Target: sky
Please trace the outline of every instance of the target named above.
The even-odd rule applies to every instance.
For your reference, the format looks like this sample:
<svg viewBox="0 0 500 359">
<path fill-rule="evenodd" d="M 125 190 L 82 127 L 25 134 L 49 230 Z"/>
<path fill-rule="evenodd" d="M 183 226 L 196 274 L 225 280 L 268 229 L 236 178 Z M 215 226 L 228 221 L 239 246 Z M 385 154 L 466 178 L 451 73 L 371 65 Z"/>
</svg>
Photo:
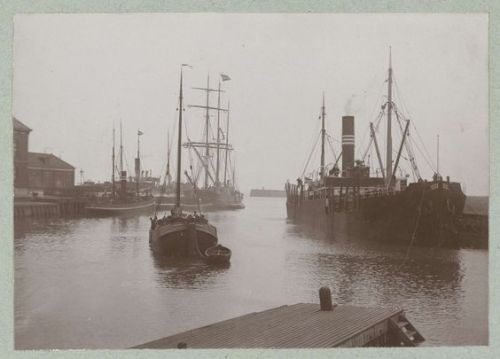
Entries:
<svg viewBox="0 0 500 359">
<path fill-rule="evenodd" d="M 437 138 L 439 134 L 439 172 L 461 183 L 467 195 L 485 195 L 489 193 L 488 89 L 488 17 L 483 14 L 178 14 L 70 14 L 16 15 L 14 24 L 13 115 L 34 130 L 30 136 L 30 151 L 53 153 L 76 167 L 76 183 L 80 182 L 82 169 L 85 180 L 103 181 L 111 178 L 112 131 L 122 123 L 125 161 L 130 172 L 137 149 L 137 130 L 141 129 L 141 165 L 157 176 L 164 173 L 167 154 L 167 133 L 176 127 L 180 64 L 189 64 L 193 68 L 184 68 L 185 133 L 193 140 L 201 140 L 204 112 L 186 105 L 205 104 L 205 94 L 191 87 L 204 87 L 209 74 L 212 87 L 217 87 L 221 72 L 232 78 L 222 83 L 221 104 L 225 109 L 230 101 L 230 125 L 229 142 L 233 144 L 238 186 L 244 191 L 260 187 L 281 189 L 287 180 L 293 181 L 302 173 L 307 174 L 320 166 L 317 150 L 305 172 L 304 167 L 320 130 L 321 100 L 325 93 L 326 128 L 337 156 L 340 151 L 342 115 L 355 115 L 356 158 L 361 158 L 367 148 L 369 123 L 375 121 L 382 105 L 387 99 L 387 72 L 391 47 L 395 86 L 395 104 L 411 121 L 410 134 L 420 172 L 424 178 L 431 179 L 437 163 Z M 377 136 L 384 160 L 386 121 L 382 118 Z M 400 139 L 399 128 L 394 124 L 393 132 L 394 152 L 398 149 Z M 196 155 L 183 151 L 184 167 Z M 402 158 L 400 167 L 403 172 L 409 171 L 408 162 Z M 368 163 L 378 168 L 373 149 Z M 326 163 L 336 160 L 328 146 Z M 210 117 L 214 128 L 217 118 L 215 111 Z M 213 94 L 210 105 L 216 106 L 217 98 Z M 225 114 L 221 118 L 221 127 L 225 128 Z"/>
</svg>

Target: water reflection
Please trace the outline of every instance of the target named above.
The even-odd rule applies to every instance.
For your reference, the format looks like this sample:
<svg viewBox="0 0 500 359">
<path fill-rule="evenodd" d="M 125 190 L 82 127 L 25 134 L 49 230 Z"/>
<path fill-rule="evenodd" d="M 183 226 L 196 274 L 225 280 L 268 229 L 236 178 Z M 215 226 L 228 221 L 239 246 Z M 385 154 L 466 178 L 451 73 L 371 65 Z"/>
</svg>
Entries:
<svg viewBox="0 0 500 359">
<path fill-rule="evenodd" d="M 140 227 L 143 221 L 144 217 L 128 217 L 111 217 L 110 220 L 111 228 L 114 233 L 126 233 L 130 231 L 137 231 Z"/>
<path fill-rule="evenodd" d="M 150 248 L 150 252 L 156 271 L 155 281 L 161 286 L 166 288 L 189 289 L 197 289 L 212 288 L 220 276 L 224 276 L 228 271 L 230 267 L 230 263 L 223 265 L 212 265 L 208 264 L 201 259 L 189 259 L 164 256 L 158 254 Z"/>
<path fill-rule="evenodd" d="M 214 267 L 199 260 L 189 261 L 160 256 L 150 249 L 148 240 L 149 218 L 145 216 L 126 218 L 93 218 L 22 221 L 15 222 L 15 328 L 16 348 L 122 348 L 231 317 L 286 304 L 301 302 L 318 302 L 317 289 L 325 285 L 332 287 L 335 302 L 374 306 L 401 306 L 431 345 L 487 344 L 488 326 L 488 252 L 476 250 L 450 250 L 413 247 L 404 261 L 408 246 L 383 245 L 361 239 L 352 240 L 346 236 L 326 236 L 288 222 L 282 199 L 249 199 L 245 211 L 208 213 L 209 221 L 217 226 L 220 242 L 232 249 L 231 267 Z"/>
</svg>

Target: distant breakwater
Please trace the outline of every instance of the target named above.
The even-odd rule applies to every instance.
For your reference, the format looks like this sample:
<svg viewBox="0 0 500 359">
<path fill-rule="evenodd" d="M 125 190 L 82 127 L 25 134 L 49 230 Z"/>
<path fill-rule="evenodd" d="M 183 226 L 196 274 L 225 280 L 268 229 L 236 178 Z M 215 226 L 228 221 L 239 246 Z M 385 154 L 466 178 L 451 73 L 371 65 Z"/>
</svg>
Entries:
<svg viewBox="0 0 500 359">
<path fill-rule="evenodd" d="M 252 189 L 250 193 L 250 197 L 281 197 L 285 198 L 287 193 L 283 190 L 260 189 Z"/>
</svg>

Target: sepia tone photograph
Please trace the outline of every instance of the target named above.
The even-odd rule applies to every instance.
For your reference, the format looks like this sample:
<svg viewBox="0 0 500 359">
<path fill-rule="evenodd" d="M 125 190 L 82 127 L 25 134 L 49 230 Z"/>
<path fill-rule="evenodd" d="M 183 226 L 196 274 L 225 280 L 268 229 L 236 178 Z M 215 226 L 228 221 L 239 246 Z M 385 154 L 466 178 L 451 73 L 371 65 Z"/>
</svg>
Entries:
<svg viewBox="0 0 500 359">
<path fill-rule="evenodd" d="M 14 350 L 79 349 L 243 349 L 489 346 L 489 169 L 488 14 L 471 14 L 209 13 L 113 13 L 107 14 L 18 14 L 13 19 L 12 84 L 14 260 Z"/>
</svg>

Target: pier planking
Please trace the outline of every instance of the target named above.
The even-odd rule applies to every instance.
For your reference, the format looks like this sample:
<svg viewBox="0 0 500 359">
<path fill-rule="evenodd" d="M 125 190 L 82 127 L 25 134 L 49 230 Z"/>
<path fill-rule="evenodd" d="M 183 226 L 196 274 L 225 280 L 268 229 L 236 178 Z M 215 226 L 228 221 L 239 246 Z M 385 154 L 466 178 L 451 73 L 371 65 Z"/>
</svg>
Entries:
<svg viewBox="0 0 500 359">
<path fill-rule="evenodd" d="M 400 316 L 404 315 L 401 308 L 371 308 L 346 305 L 336 306 L 330 311 L 322 311 L 319 304 L 300 303 L 292 305 L 286 305 L 260 312 L 255 312 L 149 342 L 133 347 L 137 349 L 157 349 L 178 348 L 179 344 L 184 345 L 188 348 L 322 348 L 396 345 L 393 339 L 391 345 L 390 320 L 397 321 Z"/>
</svg>

